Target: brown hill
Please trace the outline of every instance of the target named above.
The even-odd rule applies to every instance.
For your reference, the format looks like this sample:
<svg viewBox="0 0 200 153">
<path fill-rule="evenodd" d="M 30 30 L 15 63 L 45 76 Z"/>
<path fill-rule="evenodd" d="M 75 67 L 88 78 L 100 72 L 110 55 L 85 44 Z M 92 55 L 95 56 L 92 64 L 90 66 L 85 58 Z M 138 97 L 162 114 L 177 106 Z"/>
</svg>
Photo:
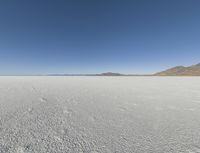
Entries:
<svg viewBox="0 0 200 153">
<path fill-rule="evenodd" d="M 200 63 L 198 64 L 187 67 L 181 66 L 177 66 L 166 70 L 161 72 L 156 73 L 155 75 L 160 76 L 200 76 Z"/>
</svg>

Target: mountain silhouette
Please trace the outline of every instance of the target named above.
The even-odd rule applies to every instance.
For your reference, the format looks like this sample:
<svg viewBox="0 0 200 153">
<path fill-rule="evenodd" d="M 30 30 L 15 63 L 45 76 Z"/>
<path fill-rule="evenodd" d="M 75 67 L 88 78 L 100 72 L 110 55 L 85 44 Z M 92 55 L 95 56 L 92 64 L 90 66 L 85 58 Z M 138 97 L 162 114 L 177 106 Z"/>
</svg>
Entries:
<svg viewBox="0 0 200 153">
<path fill-rule="evenodd" d="M 184 66 L 178 66 L 168 69 L 164 71 L 159 72 L 153 75 L 162 76 L 200 76 L 200 63 L 198 64 L 186 67 Z"/>
</svg>

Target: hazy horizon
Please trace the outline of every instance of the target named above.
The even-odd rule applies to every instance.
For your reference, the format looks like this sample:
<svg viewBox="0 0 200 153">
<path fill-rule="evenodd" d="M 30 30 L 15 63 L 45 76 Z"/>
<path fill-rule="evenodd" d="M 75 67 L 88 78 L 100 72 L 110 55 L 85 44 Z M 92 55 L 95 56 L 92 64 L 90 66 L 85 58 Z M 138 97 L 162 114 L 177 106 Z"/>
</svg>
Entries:
<svg viewBox="0 0 200 153">
<path fill-rule="evenodd" d="M 126 74 L 151 74 L 179 65 L 187 66 L 200 63 L 200 46 L 199 42 L 200 38 L 200 8 L 200 1 L 196 0 L 167 0 L 169 1 L 154 0 L 150 1 L 146 0 L 128 0 L 124 1 L 116 0 L 103 1 L 97 0 L 87 0 L 83 1 L 79 0 L 58 0 L 28 1 L 22 0 L 16 1 L 12 0 L 8 1 L 4 0 L 0 2 L 0 75 L 24 75 L 47 74 L 94 74 L 106 72 L 114 72 Z"/>
</svg>

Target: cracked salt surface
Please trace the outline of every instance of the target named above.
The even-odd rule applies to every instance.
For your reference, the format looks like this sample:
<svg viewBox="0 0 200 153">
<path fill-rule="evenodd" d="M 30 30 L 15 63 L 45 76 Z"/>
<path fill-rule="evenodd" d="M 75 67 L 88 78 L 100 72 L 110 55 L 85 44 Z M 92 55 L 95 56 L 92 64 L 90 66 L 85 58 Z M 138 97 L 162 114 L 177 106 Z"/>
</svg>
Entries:
<svg viewBox="0 0 200 153">
<path fill-rule="evenodd" d="M 0 77 L 0 153 L 43 153 L 50 152 L 63 153 L 67 152 L 72 153 L 162 153 L 200 153 L 200 118 L 199 120 L 200 112 L 200 85 L 200 78 L 196 77 L 46 77 Z"/>
</svg>

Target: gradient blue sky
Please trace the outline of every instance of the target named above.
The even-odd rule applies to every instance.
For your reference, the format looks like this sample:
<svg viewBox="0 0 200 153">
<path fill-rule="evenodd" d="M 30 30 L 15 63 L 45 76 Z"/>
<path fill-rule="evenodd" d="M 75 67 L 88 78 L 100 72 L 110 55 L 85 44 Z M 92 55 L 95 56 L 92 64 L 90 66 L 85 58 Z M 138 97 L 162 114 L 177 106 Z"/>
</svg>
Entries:
<svg viewBox="0 0 200 153">
<path fill-rule="evenodd" d="M 125 73 L 153 73 L 177 65 L 188 65 L 195 64 L 200 62 L 200 0 L 0 0 L 0 74 L 36 74 L 59 73 L 99 73 L 109 71 Z"/>
</svg>

